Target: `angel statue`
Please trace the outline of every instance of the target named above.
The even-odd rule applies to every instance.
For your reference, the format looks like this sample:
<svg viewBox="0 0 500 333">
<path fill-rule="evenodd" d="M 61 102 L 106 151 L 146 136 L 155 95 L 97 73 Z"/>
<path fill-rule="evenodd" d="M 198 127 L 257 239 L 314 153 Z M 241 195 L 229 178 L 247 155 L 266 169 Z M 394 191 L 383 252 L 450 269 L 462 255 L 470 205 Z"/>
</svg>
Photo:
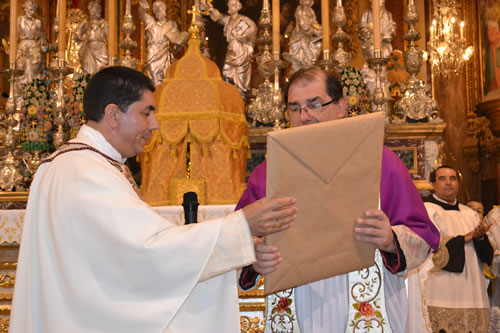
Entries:
<svg viewBox="0 0 500 333">
<path fill-rule="evenodd" d="M 293 73 L 300 69 L 300 68 L 312 66 L 318 59 L 321 53 L 322 47 L 322 30 L 317 21 L 316 15 L 312 7 L 314 0 L 300 0 L 300 4 L 296 7 L 295 16 L 296 24 L 292 31 L 289 42 L 289 53 L 283 54 L 283 58 L 291 63 L 291 72 Z"/>
<path fill-rule="evenodd" d="M 208 4 L 208 10 L 212 20 L 224 26 L 224 34 L 228 43 L 223 70 L 223 76 L 225 80 L 234 84 L 244 96 L 250 87 L 251 77 L 251 61 L 254 51 L 257 34 L 257 25 L 248 17 L 238 13 L 242 6 L 239 0 L 228 0 L 228 10 L 227 15 L 222 14 L 210 4 Z"/>
<path fill-rule="evenodd" d="M 23 75 L 19 77 L 18 82 L 22 85 L 28 84 L 33 80 L 41 76 L 45 66 L 45 58 L 44 54 L 48 51 L 49 44 L 44 32 L 41 20 L 34 16 L 39 5 L 33 0 L 26 0 L 23 5 L 24 11 L 24 15 L 19 16 L 17 20 L 18 40 L 18 46 L 16 63 L 18 69 L 23 71 Z"/>
<path fill-rule="evenodd" d="M 146 54 L 144 66 L 144 71 L 152 80 L 155 85 L 161 84 L 167 72 L 169 66 L 176 60 L 173 53 L 183 47 L 189 38 L 189 34 L 185 31 L 179 31 L 177 24 L 174 20 L 167 18 L 166 6 L 163 1 L 157 0 L 153 3 L 152 8 L 153 16 L 148 13 L 149 6 L 147 0 L 140 0 L 139 7 L 139 17 L 144 23 L 146 38 Z"/>
<path fill-rule="evenodd" d="M 83 22 L 76 30 L 73 37 L 77 43 L 82 43 L 79 52 L 80 63 L 83 70 L 91 75 L 99 71 L 103 67 L 108 65 L 107 41 L 108 35 L 108 24 L 105 19 L 101 18 L 101 5 L 99 0 L 89 1 L 88 5 L 89 17 L 88 22 Z"/>
</svg>

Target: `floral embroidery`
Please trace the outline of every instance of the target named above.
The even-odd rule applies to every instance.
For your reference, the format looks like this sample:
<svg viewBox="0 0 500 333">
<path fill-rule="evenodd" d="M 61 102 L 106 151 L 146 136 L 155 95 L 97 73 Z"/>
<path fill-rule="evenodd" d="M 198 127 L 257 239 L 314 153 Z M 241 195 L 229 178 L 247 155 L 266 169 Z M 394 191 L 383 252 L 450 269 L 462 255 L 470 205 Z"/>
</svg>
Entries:
<svg viewBox="0 0 500 333">
<path fill-rule="evenodd" d="M 362 317 L 371 318 L 375 316 L 376 317 L 381 318 L 383 317 L 380 311 L 376 311 L 372 305 L 369 303 L 364 301 L 362 302 L 353 304 L 353 307 L 359 312 L 354 316 L 355 320 L 356 320 Z M 377 308 L 379 308 L 378 305 Z"/>
<path fill-rule="evenodd" d="M 275 308 L 273 308 L 272 313 L 273 314 L 277 312 L 278 313 L 282 313 L 287 312 L 285 313 L 291 314 L 291 309 L 289 308 L 292 303 L 292 299 L 291 298 L 281 297 L 278 302 Z"/>
</svg>

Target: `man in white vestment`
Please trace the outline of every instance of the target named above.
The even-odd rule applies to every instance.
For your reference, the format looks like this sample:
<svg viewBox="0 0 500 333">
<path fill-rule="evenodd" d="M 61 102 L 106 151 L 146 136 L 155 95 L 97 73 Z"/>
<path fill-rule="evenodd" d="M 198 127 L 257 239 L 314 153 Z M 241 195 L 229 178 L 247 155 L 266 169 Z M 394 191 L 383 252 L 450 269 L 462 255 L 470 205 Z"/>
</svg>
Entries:
<svg viewBox="0 0 500 333">
<path fill-rule="evenodd" d="M 179 226 L 163 218 L 142 200 L 128 169 L 124 164 L 126 158 L 139 154 L 158 125 L 155 115 L 154 87 L 150 79 L 135 70 L 123 67 L 109 67 L 98 72 L 90 81 L 84 96 L 84 107 L 88 121 L 81 129 L 77 136 L 43 162 L 35 175 L 30 191 L 24 222 L 9 331 L 13 333 L 41 332 L 58 333 L 100 332 L 161 333 L 240 332 L 235 268 L 255 262 L 252 237 L 279 231 L 289 228 L 297 213 L 293 198 L 261 201 L 245 210 L 222 218 L 193 225 Z"/>
<path fill-rule="evenodd" d="M 475 211 L 468 207 L 458 203 L 457 196 L 459 189 L 459 183 L 457 171 L 453 167 L 444 165 L 437 168 L 431 175 L 431 181 L 434 185 L 434 193 L 424 200 L 429 216 L 439 230 L 441 235 L 439 250 L 430 257 L 417 269 L 410 272 L 408 277 L 409 299 L 409 332 L 419 333 L 426 332 L 446 333 L 467 332 L 487 332 L 489 321 L 489 302 L 487 292 L 487 283 L 483 276 L 483 262 L 491 266 L 493 255 L 493 248 L 486 233 L 493 223 L 483 223 Z"/>
</svg>

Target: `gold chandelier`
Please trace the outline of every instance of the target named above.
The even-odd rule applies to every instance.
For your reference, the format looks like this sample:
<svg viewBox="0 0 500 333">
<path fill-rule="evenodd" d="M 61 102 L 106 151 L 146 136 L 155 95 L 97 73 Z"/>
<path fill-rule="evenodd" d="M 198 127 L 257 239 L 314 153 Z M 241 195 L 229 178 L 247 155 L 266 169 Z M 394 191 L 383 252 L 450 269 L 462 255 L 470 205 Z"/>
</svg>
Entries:
<svg viewBox="0 0 500 333">
<path fill-rule="evenodd" d="M 463 64 L 471 58 L 473 54 L 473 50 L 472 46 L 466 47 L 464 32 L 465 25 L 463 21 L 459 22 L 454 0 L 433 0 L 434 11 L 432 24 L 430 28 L 430 39 L 428 43 L 428 50 L 433 72 L 447 79 L 452 75 L 457 75 Z"/>
</svg>

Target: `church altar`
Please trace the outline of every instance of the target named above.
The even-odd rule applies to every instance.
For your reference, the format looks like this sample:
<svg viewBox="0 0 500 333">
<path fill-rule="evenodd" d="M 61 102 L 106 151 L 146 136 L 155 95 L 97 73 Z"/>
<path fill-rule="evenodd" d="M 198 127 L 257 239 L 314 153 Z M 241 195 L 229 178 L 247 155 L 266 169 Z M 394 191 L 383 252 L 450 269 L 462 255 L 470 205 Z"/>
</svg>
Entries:
<svg viewBox="0 0 500 333">
<path fill-rule="evenodd" d="M 14 285 L 18 251 L 22 233 L 23 223 L 25 213 L 25 209 L 11 209 L 7 210 L 0 210 L 0 333 L 7 333 Z M 263 284 L 259 283 L 260 287 L 256 290 L 246 291 L 239 291 L 240 305 L 240 317 L 242 332 L 263 332 L 264 312 L 265 308 Z M 235 206 L 234 204 L 228 205 L 220 205 L 198 206 L 198 221 L 200 222 L 225 216 L 233 211 Z M 182 206 L 164 206 L 160 207 L 153 207 L 156 212 L 170 221 L 178 225 L 184 224 L 184 212 Z"/>
</svg>

